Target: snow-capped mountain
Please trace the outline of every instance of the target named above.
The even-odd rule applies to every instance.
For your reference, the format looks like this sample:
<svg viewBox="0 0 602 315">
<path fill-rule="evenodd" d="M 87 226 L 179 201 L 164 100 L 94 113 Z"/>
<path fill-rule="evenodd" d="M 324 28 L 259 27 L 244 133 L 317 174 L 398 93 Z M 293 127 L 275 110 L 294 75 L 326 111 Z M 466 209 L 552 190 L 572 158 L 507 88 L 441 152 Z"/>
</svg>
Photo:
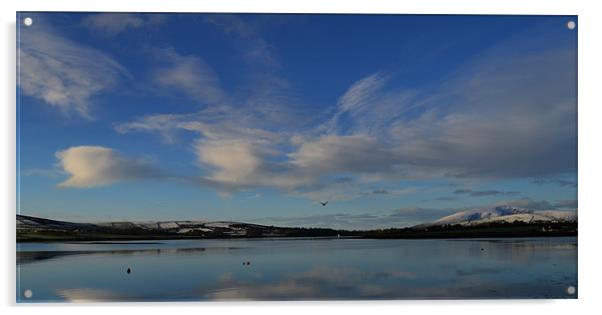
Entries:
<svg viewBox="0 0 602 315">
<path fill-rule="evenodd" d="M 485 223 L 504 222 L 510 223 L 515 222 L 535 223 L 540 222 L 572 222 L 577 221 L 577 213 L 573 210 L 569 211 L 555 210 L 539 210 L 535 211 L 507 206 L 498 206 L 494 207 L 468 210 L 455 213 L 441 218 L 433 222 L 420 225 L 423 226 L 451 225 L 457 224 L 462 225 L 476 225 Z"/>
</svg>

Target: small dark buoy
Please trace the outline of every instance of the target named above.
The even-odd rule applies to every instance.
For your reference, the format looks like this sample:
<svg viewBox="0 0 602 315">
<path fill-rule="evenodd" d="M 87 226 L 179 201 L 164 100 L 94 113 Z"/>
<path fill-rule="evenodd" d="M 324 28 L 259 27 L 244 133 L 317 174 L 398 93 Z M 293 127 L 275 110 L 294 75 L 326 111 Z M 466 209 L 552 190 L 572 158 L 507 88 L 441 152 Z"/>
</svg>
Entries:
<svg viewBox="0 0 602 315">
<path fill-rule="evenodd" d="M 129 267 L 126 272 L 128 273 L 126 274 L 130 274 L 131 273 L 131 269 Z"/>
<path fill-rule="evenodd" d="M 484 251 L 484 248 L 481 248 L 481 251 Z"/>
</svg>

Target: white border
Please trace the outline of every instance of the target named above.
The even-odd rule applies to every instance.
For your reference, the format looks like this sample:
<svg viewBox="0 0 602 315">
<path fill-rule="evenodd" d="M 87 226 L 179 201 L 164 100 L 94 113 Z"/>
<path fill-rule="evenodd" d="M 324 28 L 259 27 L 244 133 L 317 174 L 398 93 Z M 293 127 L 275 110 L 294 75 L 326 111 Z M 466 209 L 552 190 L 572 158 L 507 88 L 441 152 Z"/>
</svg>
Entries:
<svg viewBox="0 0 602 315">
<path fill-rule="evenodd" d="M 2 107 L 0 133 L 2 178 L 0 190 L 3 207 L 2 233 L 3 237 L 2 281 L 1 290 L 2 305 L 9 312 L 32 314 L 46 313 L 79 314 L 84 311 L 99 314 L 110 311 L 162 314 L 167 312 L 190 313 L 197 312 L 251 314 L 280 313 L 304 314 L 318 311 L 355 314 L 388 312 L 454 314 L 492 314 L 524 313 L 551 314 L 588 313 L 601 309 L 599 293 L 600 276 L 599 267 L 602 247 L 599 242 L 602 224 L 600 195 L 602 174 L 599 166 L 602 156 L 599 143 L 602 134 L 600 108 L 602 106 L 600 80 L 601 33 L 602 16 L 596 1 L 524 0 L 520 1 L 506 0 L 416 0 L 412 1 L 368 0 L 363 1 L 349 0 L 292 1 L 242 0 L 203 1 L 169 0 L 144 0 L 138 1 L 108 0 L 98 1 L 40 0 L 0 1 L 2 21 L 2 73 L 0 86 L 4 100 Z M 82 309 L 71 305 L 15 305 L 15 239 L 14 234 L 15 192 L 15 11 L 103 11 L 186 12 L 283 12 L 306 13 L 387 13 L 443 14 L 577 14 L 579 35 L 579 282 L 579 300 L 465 301 L 393 301 L 371 302 L 332 302 L 178 303 L 153 303 L 91 304 L 99 307 Z"/>
<path fill-rule="evenodd" d="M 406 1 L 396 3 L 394 1 L 380 0 L 363 1 L 351 0 L 288 1 L 272 1 L 262 0 L 256 1 L 234 0 L 208 1 L 191 1 L 179 0 L 166 2 L 162 0 L 144 0 L 143 3 L 135 1 L 101 1 L 75 4 L 70 0 L 34 1 L 19 1 L 18 8 L 22 11 L 32 10 L 39 11 L 89 11 L 176 12 L 269 12 L 280 13 L 284 12 L 295 13 L 410 13 L 483 14 L 578 14 L 578 1 L 544 0 L 530 0 L 519 3 L 509 4 L 505 1 L 455 0 L 456 1 L 442 0 Z"/>
</svg>

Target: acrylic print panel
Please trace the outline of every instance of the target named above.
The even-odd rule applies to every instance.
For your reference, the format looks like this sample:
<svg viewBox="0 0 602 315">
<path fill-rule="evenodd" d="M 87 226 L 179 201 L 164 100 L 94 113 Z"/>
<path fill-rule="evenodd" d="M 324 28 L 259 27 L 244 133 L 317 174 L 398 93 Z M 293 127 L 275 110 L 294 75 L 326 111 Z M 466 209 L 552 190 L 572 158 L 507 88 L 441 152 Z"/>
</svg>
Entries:
<svg viewBox="0 0 602 315">
<path fill-rule="evenodd" d="M 454 299 L 577 298 L 577 254 L 576 47 L 578 23 L 576 16 L 487 16 L 431 15 L 55 13 L 23 12 L 17 14 L 18 189 L 16 301 L 22 302 L 276 300 Z"/>
</svg>

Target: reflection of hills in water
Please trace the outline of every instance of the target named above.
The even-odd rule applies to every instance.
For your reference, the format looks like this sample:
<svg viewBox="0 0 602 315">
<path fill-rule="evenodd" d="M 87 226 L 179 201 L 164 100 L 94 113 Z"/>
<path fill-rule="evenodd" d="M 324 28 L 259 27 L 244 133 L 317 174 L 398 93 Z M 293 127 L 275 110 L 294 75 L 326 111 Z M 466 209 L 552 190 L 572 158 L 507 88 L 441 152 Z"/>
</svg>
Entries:
<svg viewBox="0 0 602 315">
<path fill-rule="evenodd" d="M 112 250 L 84 250 L 62 251 L 17 251 L 17 264 L 19 265 L 37 262 L 47 260 L 56 259 L 67 256 L 84 255 L 137 255 L 141 254 L 148 255 L 177 255 L 194 254 L 207 251 L 224 251 L 238 249 L 237 247 L 199 247 L 195 248 L 169 248 L 147 249 L 134 249 Z"/>
</svg>

